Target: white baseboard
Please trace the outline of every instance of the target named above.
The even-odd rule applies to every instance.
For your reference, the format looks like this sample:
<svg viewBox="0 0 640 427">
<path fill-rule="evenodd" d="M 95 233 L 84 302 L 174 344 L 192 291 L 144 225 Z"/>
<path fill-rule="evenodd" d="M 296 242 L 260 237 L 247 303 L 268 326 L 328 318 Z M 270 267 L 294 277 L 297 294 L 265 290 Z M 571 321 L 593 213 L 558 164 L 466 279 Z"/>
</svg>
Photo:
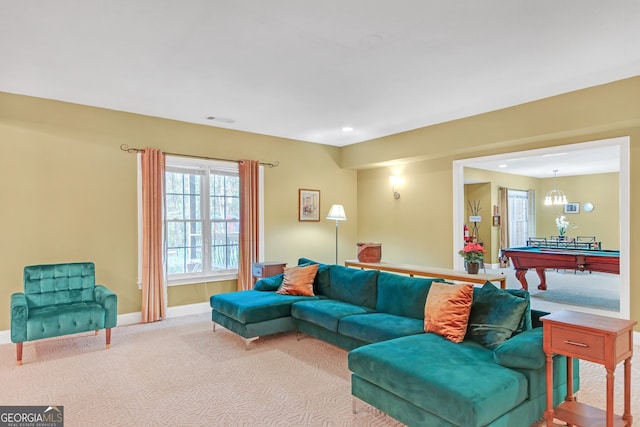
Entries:
<svg viewBox="0 0 640 427">
<path fill-rule="evenodd" d="M 167 318 L 178 317 L 206 313 L 211 313 L 211 306 L 209 302 L 203 302 L 194 304 L 171 307 L 167 308 Z"/>
<path fill-rule="evenodd" d="M 167 319 L 184 316 L 200 314 L 210 312 L 211 308 L 209 302 L 202 302 L 193 304 L 171 307 L 167 307 Z M 132 313 L 128 313 L 117 315 L 117 326 L 123 326 L 141 323 L 142 319 L 140 312 L 136 312 Z M 3 344 L 11 343 L 10 330 L 0 331 L 0 345 Z"/>
<path fill-rule="evenodd" d="M 12 342 L 11 341 L 11 339 L 10 330 L 3 330 L 5 331 L 0 331 L 0 344 L 4 344 Z"/>
<path fill-rule="evenodd" d="M 118 326 L 122 326 L 136 324 L 141 323 L 142 319 L 141 314 L 140 312 L 133 312 L 135 313 L 130 313 L 122 314 L 117 316 L 117 324 Z"/>
</svg>

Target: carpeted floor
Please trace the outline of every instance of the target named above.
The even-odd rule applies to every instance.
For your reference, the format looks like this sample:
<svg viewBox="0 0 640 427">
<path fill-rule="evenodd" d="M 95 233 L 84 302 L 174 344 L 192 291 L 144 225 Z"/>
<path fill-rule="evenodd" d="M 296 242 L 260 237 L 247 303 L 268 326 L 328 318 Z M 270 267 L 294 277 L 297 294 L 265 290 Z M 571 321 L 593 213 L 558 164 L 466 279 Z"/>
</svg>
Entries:
<svg viewBox="0 0 640 427">
<path fill-rule="evenodd" d="M 569 290 L 561 289 L 551 289 L 541 292 L 534 293 L 530 296 L 535 299 L 561 304 L 598 309 L 614 312 L 619 312 L 620 308 L 620 304 L 619 299 L 608 298 L 600 296 L 594 296 L 583 293 L 577 293 Z"/>
<path fill-rule="evenodd" d="M 346 367 L 346 351 L 309 337 L 298 340 L 295 333 L 276 335 L 259 339 L 246 352 L 244 341 L 234 334 L 219 327 L 214 334 L 209 315 L 175 318 L 153 324 L 118 327 L 113 331 L 111 349 L 104 350 L 104 335 L 88 334 L 25 344 L 23 366 L 15 366 L 15 346 L 10 344 L 0 346 L 0 402 L 5 405 L 64 405 L 65 426 L 350 426 L 392 426 L 401 424 L 363 403 L 359 404 L 357 414 L 352 414 L 349 373 Z"/>
<path fill-rule="evenodd" d="M 551 312 L 566 308 L 608 316 L 617 317 L 620 311 L 620 280 L 618 275 L 594 272 L 593 273 L 564 270 L 557 271 L 552 269 L 547 269 L 546 276 L 548 290 L 542 291 L 536 289 L 540 281 L 534 270 L 529 270 L 526 274 L 529 290 L 531 294 L 532 308 Z M 510 267 L 501 269 L 486 269 L 487 273 L 506 275 L 508 288 L 518 289 L 522 286 L 515 276 L 514 269 Z"/>
<path fill-rule="evenodd" d="M 357 402 L 357 413 L 353 415 L 349 372 L 346 366 L 346 351 L 310 337 L 297 338 L 295 333 L 281 334 L 258 339 L 246 352 L 244 341 L 229 331 L 219 328 L 214 334 L 209 315 L 174 318 L 153 324 L 118 327 L 113 332 L 111 349 L 104 350 L 104 335 L 95 336 L 90 334 L 25 344 L 23 367 L 15 366 L 15 348 L 13 344 L 0 345 L 0 402 L 4 405 L 64 405 L 65 426 L 402 426 L 402 424 L 362 402 Z M 601 366 L 582 362 L 582 390 L 578 397 L 582 401 L 604 408 L 604 372 Z M 622 394 L 622 374 L 618 368 L 616 382 L 617 396 Z M 640 419 L 638 398 L 633 401 L 634 418 Z M 640 370 L 636 367 L 632 384 L 640 385 Z M 635 367 L 639 366 L 640 350 L 636 344 Z M 620 414 L 622 403 L 619 398 L 616 405 Z"/>
</svg>

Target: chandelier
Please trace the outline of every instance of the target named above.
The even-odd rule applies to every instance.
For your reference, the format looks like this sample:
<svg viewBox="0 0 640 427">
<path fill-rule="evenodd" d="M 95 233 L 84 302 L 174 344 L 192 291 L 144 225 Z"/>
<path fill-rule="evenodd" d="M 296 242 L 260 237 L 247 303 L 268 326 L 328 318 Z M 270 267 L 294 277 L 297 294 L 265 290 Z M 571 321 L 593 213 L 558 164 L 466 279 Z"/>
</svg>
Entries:
<svg viewBox="0 0 640 427">
<path fill-rule="evenodd" d="M 553 189 L 548 192 L 545 197 L 544 205 L 563 205 L 567 204 L 567 198 L 564 192 L 556 188 L 556 179 L 558 170 L 554 170 L 554 185 Z"/>
</svg>

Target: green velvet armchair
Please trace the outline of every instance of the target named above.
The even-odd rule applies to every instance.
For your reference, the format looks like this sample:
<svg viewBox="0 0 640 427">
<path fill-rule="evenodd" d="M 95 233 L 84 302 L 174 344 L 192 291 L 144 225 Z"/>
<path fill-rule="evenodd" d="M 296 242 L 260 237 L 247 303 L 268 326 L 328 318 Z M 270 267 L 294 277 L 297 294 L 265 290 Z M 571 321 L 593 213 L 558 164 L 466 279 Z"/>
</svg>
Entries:
<svg viewBox="0 0 640 427">
<path fill-rule="evenodd" d="M 106 347 L 110 348 L 111 330 L 117 324 L 117 295 L 103 286 L 95 284 L 95 265 L 90 262 L 28 266 L 24 268 L 24 292 L 11 294 L 11 339 L 16 345 L 18 366 L 22 364 L 22 351 L 24 342 L 83 332 L 93 331 L 97 332 L 104 327 L 106 334 Z"/>
</svg>

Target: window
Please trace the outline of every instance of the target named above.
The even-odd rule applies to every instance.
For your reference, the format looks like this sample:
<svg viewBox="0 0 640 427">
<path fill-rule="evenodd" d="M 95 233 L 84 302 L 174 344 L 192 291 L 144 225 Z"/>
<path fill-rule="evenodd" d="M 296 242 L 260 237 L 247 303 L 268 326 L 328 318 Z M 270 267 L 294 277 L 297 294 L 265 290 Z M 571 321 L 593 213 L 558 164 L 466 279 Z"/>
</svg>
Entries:
<svg viewBox="0 0 640 427">
<path fill-rule="evenodd" d="M 206 160 L 178 158 L 167 156 L 165 179 L 165 229 L 167 277 L 170 283 L 188 282 L 193 284 L 195 278 L 218 279 L 235 278 L 237 274 L 239 251 L 239 230 L 240 210 L 238 165 L 234 162 L 222 162 Z"/>
<path fill-rule="evenodd" d="M 167 155 L 165 177 L 165 259 L 168 285 L 191 284 L 236 279 L 238 274 L 240 213 L 240 184 L 238 163 Z M 142 235 L 141 162 L 138 154 L 138 287 L 142 282 Z M 259 255 L 261 260 L 264 253 L 264 227 L 263 216 L 264 200 L 263 175 L 264 169 L 260 167 L 259 189 L 260 241 Z"/>
<path fill-rule="evenodd" d="M 167 156 L 165 178 L 165 259 L 168 285 L 177 285 L 236 279 L 239 257 L 240 185 L 237 163 L 175 156 Z M 141 163 L 138 155 L 138 286 L 142 281 L 142 252 Z M 260 213 L 262 217 L 262 178 L 260 187 L 261 198 Z"/>
<path fill-rule="evenodd" d="M 530 204 L 529 195 L 529 191 L 516 190 L 508 189 L 508 205 L 509 221 L 508 219 L 509 228 L 508 232 L 509 240 L 508 245 L 511 247 L 526 246 L 529 235 L 530 217 L 531 213 L 529 208 Z"/>
</svg>

